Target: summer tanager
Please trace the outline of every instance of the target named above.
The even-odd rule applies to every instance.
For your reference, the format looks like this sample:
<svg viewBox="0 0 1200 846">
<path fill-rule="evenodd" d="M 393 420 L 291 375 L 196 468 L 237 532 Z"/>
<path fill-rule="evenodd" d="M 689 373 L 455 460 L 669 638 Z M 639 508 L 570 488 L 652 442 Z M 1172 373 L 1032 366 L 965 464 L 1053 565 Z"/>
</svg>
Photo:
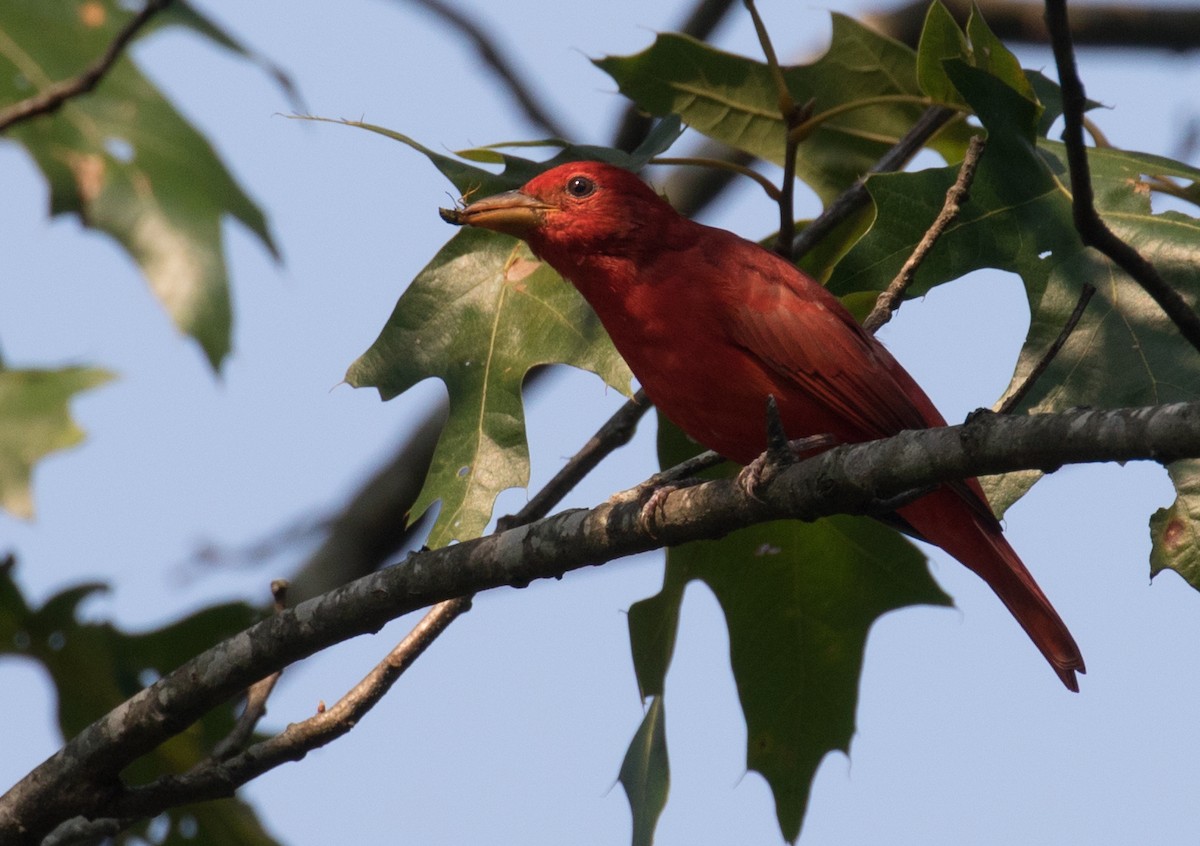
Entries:
<svg viewBox="0 0 1200 846">
<path fill-rule="evenodd" d="M 441 213 L 446 220 L 510 234 L 525 240 L 534 253 L 572 283 L 588 301 L 654 404 L 694 440 L 730 459 L 747 465 L 763 452 L 767 443 L 766 399 L 773 395 L 788 438 L 826 435 L 843 444 L 878 439 L 909 429 L 944 426 L 946 422 L 917 383 L 873 336 L 865 332 L 833 295 L 786 260 L 739 236 L 686 219 L 632 173 L 604 163 L 581 162 L 551 168 L 520 188 Z M 1002 600 L 1070 690 L 1079 690 L 1075 673 L 1084 671 L 1084 661 L 1069 631 L 1005 538 L 975 478 L 941 487 L 895 510 L 899 522 L 909 533 L 937 545 L 982 577 Z"/>
</svg>

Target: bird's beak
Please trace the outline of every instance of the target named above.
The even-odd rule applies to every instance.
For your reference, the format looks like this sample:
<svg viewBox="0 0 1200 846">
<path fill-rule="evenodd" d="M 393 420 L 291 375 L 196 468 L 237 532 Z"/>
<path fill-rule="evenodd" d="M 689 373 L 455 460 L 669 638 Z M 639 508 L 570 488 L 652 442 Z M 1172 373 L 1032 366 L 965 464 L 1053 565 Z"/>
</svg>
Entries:
<svg viewBox="0 0 1200 846">
<path fill-rule="evenodd" d="M 460 209 L 438 209 L 443 220 L 454 225 L 470 225 L 500 232 L 522 238 L 542 223 L 546 211 L 553 209 L 552 205 L 517 191 L 509 191 L 475 201 Z"/>
</svg>

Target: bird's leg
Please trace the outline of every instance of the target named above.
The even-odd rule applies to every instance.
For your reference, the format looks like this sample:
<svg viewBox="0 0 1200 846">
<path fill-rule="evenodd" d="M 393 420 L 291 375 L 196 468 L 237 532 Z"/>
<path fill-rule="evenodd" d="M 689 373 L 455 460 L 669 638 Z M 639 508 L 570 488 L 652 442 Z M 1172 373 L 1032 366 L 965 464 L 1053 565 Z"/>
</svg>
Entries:
<svg viewBox="0 0 1200 846">
<path fill-rule="evenodd" d="M 781 468 L 790 464 L 809 452 L 834 445 L 837 441 L 832 435 L 821 434 L 793 440 L 789 440 L 782 423 L 777 403 L 773 395 L 768 395 L 766 406 L 767 450 L 742 469 L 738 476 L 739 486 L 750 496 L 755 497 L 758 490 Z"/>
</svg>

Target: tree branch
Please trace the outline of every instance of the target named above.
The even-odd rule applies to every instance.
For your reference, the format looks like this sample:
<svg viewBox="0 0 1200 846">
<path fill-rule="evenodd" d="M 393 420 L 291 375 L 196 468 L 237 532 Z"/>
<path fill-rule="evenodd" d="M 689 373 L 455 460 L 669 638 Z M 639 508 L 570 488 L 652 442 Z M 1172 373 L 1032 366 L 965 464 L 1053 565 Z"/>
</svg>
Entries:
<svg viewBox="0 0 1200 846">
<path fill-rule="evenodd" d="M 1086 101 L 1083 85 L 1077 72 L 1065 0 L 1046 0 L 1046 18 L 1062 90 L 1064 123 L 1063 140 L 1066 147 L 1070 174 L 1075 226 L 1084 244 L 1096 248 L 1132 277 L 1154 300 L 1187 340 L 1200 352 L 1200 318 L 1177 291 L 1164 280 L 1153 265 L 1132 247 L 1113 233 L 1103 221 L 1096 209 L 1083 135 L 1083 113 Z"/>
<path fill-rule="evenodd" d="M 119 31 L 100 58 L 78 75 L 67 80 L 57 82 L 35 95 L 11 105 L 0 112 L 0 134 L 18 123 L 40 115 L 52 113 L 60 108 L 69 100 L 92 91 L 108 72 L 120 57 L 129 43 L 154 15 L 168 6 L 171 0 L 148 0 L 145 6 Z"/>
<path fill-rule="evenodd" d="M 810 250 L 851 214 L 869 202 L 869 194 L 866 188 L 866 179 L 870 174 L 898 171 L 939 131 L 958 114 L 954 110 L 939 106 L 930 106 L 904 136 L 856 183 L 841 194 L 815 219 L 798 234 L 792 245 L 793 258 L 798 259 Z"/>
<path fill-rule="evenodd" d="M 640 502 L 609 502 L 592 509 L 570 510 L 506 532 L 411 556 L 405 563 L 371 575 L 270 618 L 193 658 L 85 729 L 0 798 L 0 842 L 35 843 L 65 819 L 105 815 L 130 795 L 117 778 L 125 767 L 261 677 L 340 641 L 379 629 L 391 619 L 435 603 L 506 585 L 520 585 L 657 547 L 722 536 L 746 525 L 786 517 L 810 520 L 836 513 L 868 513 L 907 491 L 965 477 L 1033 468 L 1049 472 L 1065 464 L 1104 461 L 1154 460 L 1161 463 L 1200 455 L 1200 402 L 1112 411 L 1079 411 L 1028 417 L 980 415 L 964 426 L 909 432 L 881 441 L 839 447 L 782 470 L 750 496 L 734 480 L 724 479 L 665 494 L 652 536 L 640 520 Z"/>
<path fill-rule="evenodd" d="M 1120 2 L 1079 4 L 1072 12 L 1072 30 L 1076 43 L 1090 46 L 1191 51 L 1200 46 L 1200 11 L 1193 6 Z M 1004 43 L 1020 42 L 1045 45 L 1050 41 L 1041 3 L 1024 0 L 987 0 L 981 5 L 989 26 Z M 866 16 L 865 20 L 878 30 L 913 47 L 917 46 L 929 5 L 927 0 L 917 0 L 896 8 Z M 960 25 L 966 20 L 972 5 L 971 0 L 942 0 Z"/>
<path fill-rule="evenodd" d="M 863 323 L 864 329 L 873 334 L 890 320 L 895 311 L 900 307 L 904 293 L 911 284 L 920 265 L 949 225 L 958 217 L 963 203 L 967 201 L 971 184 L 981 155 L 985 146 L 982 136 L 974 135 L 971 139 L 955 182 L 947 192 L 942 209 L 937 216 L 889 286 L 878 297 L 875 305 Z"/>
</svg>

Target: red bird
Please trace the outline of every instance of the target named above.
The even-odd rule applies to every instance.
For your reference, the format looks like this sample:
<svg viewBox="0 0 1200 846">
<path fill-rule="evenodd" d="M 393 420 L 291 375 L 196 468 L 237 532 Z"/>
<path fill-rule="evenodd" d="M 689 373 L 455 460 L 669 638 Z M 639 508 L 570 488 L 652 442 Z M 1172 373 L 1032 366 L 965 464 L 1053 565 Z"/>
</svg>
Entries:
<svg viewBox="0 0 1200 846">
<path fill-rule="evenodd" d="M 684 218 L 632 173 L 597 161 L 555 166 L 519 189 L 479 200 L 459 210 L 442 212 L 446 220 L 515 235 L 577 288 L 594 309 L 617 347 L 655 405 L 695 441 L 743 465 L 757 458 L 766 447 L 766 397 L 773 394 L 788 438 L 830 434 L 842 444 L 881 439 L 905 430 L 944 426 L 946 422 L 917 383 L 878 341 L 862 329 L 834 295 L 786 260 L 737 235 Z M 1070 690 L 1079 690 L 1075 672 L 1084 672 L 1084 661 L 1070 633 L 1004 536 L 975 478 L 961 485 L 944 485 L 898 509 L 896 514 L 910 532 L 943 549 L 988 582 Z"/>
</svg>

